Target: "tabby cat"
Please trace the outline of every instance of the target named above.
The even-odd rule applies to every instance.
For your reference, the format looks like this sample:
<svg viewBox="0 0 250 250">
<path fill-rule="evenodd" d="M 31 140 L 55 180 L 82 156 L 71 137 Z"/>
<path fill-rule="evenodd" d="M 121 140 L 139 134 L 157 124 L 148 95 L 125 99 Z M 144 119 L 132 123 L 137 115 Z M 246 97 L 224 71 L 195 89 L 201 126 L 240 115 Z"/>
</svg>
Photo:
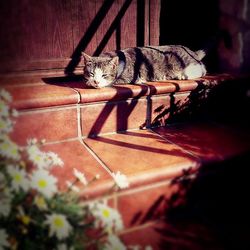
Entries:
<svg viewBox="0 0 250 250">
<path fill-rule="evenodd" d="M 201 61 L 206 54 L 204 50 L 193 51 L 184 46 L 178 45 L 167 45 L 163 46 L 152 46 L 128 48 L 123 50 L 104 53 L 97 57 L 92 57 L 84 53 L 82 55 L 84 63 L 84 80 L 87 85 L 96 88 L 100 88 L 117 84 L 137 84 L 144 83 L 148 81 L 163 81 L 173 79 L 194 79 L 205 75 L 206 73 L 205 65 Z"/>
</svg>

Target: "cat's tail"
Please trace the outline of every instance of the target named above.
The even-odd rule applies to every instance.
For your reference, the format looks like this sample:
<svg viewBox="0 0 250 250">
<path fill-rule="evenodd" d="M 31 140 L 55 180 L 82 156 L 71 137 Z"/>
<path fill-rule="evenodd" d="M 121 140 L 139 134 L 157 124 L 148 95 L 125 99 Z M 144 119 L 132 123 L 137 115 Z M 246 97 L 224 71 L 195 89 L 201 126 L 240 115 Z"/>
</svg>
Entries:
<svg viewBox="0 0 250 250">
<path fill-rule="evenodd" d="M 195 51 L 196 54 L 198 58 L 198 60 L 202 60 L 206 55 L 206 51 L 202 49 L 200 50 Z"/>
</svg>

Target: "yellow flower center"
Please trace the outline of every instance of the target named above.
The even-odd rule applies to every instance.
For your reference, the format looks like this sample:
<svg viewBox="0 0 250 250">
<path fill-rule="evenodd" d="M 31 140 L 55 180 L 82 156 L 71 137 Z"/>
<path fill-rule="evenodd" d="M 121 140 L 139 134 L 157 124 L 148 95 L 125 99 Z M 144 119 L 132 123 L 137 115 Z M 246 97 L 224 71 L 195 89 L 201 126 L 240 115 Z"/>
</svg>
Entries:
<svg viewBox="0 0 250 250">
<path fill-rule="evenodd" d="M 29 218 L 31 217 L 25 215 L 21 217 L 21 222 L 22 220 L 23 224 L 28 225 L 29 224 L 31 219 Z"/>
<path fill-rule="evenodd" d="M 39 179 L 38 186 L 41 188 L 45 188 L 47 185 L 47 181 L 43 179 L 41 179 L 40 181 Z"/>
<path fill-rule="evenodd" d="M 1 146 L 2 149 L 4 150 L 8 150 L 10 146 L 8 143 L 3 143 Z"/>
<path fill-rule="evenodd" d="M 110 211 L 106 209 L 103 209 L 102 213 L 105 218 L 109 218 L 110 216 Z"/>
<path fill-rule="evenodd" d="M 57 218 L 54 219 L 54 225 L 58 228 L 62 228 L 64 225 L 64 223 L 62 219 L 57 217 Z"/>
<path fill-rule="evenodd" d="M 1 129 L 4 128 L 4 122 L 2 121 L 0 121 L 0 127 Z M 1 109 L 0 111 L 1 113 Z"/>
<path fill-rule="evenodd" d="M 17 149 L 13 148 L 11 151 L 12 155 L 14 155 L 14 156 L 18 154 L 18 153 Z"/>
<path fill-rule="evenodd" d="M 40 160 L 41 162 L 41 157 L 42 156 L 38 155 L 35 157 L 35 161 L 39 162 Z"/>
<path fill-rule="evenodd" d="M 18 173 L 14 175 L 13 178 L 15 181 L 16 182 L 21 182 L 22 178 L 20 174 L 18 174 Z"/>
<path fill-rule="evenodd" d="M 46 206 L 45 201 L 43 198 L 44 197 L 38 197 L 36 200 L 37 205 L 40 207 L 45 207 Z"/>
</svg>

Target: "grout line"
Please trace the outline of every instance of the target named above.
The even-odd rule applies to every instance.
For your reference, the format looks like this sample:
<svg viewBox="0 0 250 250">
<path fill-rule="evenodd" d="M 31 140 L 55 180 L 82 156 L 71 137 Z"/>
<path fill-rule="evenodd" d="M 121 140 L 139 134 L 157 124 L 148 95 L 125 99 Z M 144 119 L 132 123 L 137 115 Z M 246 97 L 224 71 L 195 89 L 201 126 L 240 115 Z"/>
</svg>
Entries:
<svg viewBox="0 0 250 250">
<path fill-rule="evenodd" d="M 66 86 L 67 87 L 71 89 L 75 92 L 77 93 L 77 104 L 80 104 L 81 102 L 81 96 L 80 92 L 76 89 L 70 86 L 68 85 L 70 84 L 65 84 Z"/>
<path fill-rule="evenodd" d="M 37 108 L 25 110 L 20 110 L 18 111 L 20 115 L 29 114 L 40 113 L 53 112 L 62 110 L 75 109 L 76 105 L 75 107 L 76 104 L 72 104 L 68 105 L 64 105 L 66 106 L 60 105 L 62 106 L 48 107 Z"/>
<path fill-rule="evenodd" d="M 76 107 L 77 111 L 77 132 L 78 140 L 81 141 L 82 133 L 81 117 L 81 109 L 79 104 L 78 103 Z"/>
<path fill-rule="evenodd" d="M 153 133 L 153 134 L 157 135 L 164 140 L 178 147 L 184 152 L 188 154 L 197 159 L 199 164 L 201 164 L 201 161 L 203 160 L 199 159 L 201 158 L 191 152 L 185 149 L 176 143 L 168 139 L 160 134 L 156 132 L 150 128 L 147 129 Z"/>
<path fill-rule="evenodd" d="M 147 190 L 156 188 L 167 185 L 171 184 L 172 180 L 172 178 L 171 178 L 167 180 L 159 181 L 159 182 L 146 185 L 138 187 L 132 188 L 129 190 L 125 190 L 118 193 L 118 196 L 123 196 L 132 194 Z"/>
<path fill-rule="evenodd" d="M 108 167 L 106 165 L 98 156 L 83 140 L 80 141 L 87 150 L 97 161 L 111 176 L 112 170 Z"/>
<path fill-rule="evenodd" d="M 50 145 L 57 144 L 61 143 L 74 141 L 78 140 L 78 137 L 74 137 L 74 138 L 65 139 L 63 140 L 53 141 L 47 142 L 45 141 L 44 145 Z"/>
<path fill-rule="evenodd" d="M 82 130 L 81 115 L 80 104 L 77 104 L 77 125 L 78 135 L 78 139 L 80 142 L 87 150 L 93 157 L 102 167 L 103 169 L 107 171 L 110 175 L 111 177 L 112 170 L 107 166 L 106 165 L 94 151 L 88 146 L 86 142 L 84 142 L 82 134 Z"/>
<path fill-rule="evenodd" d="M 135 226 L 131 228 L 126 228 L 119 233 L 119 235 L 121 235 L 129 233 L 143 229 L 154 225 L 158 225 L 156 224 L 162 220 L 159 219 L 157 220 L 151 221 L 143 224 L 141 225 Z"/>
</svg>

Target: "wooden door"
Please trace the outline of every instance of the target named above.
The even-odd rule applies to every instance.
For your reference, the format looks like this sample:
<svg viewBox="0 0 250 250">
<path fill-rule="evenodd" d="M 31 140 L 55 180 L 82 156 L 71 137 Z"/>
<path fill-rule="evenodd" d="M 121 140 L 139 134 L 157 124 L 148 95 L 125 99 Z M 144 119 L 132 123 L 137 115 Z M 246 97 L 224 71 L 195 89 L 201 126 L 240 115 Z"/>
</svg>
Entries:
<svg viewBox="0 0 250 250">
<path fill-rule="evenodd" d="M 0 2 L 0 73 L 41 70 L 64 69 L 73 70 L 80 66 L 79 55 L 82 51 L 92 55 L 97 55 L 104 51 L 119 49 L 132 46 L 155 45 L 159 43 L 159 26 L 160 0 L 52 0 L 45 0 L 41 1 L 33 0 L 9 0 Z M 72 65 L 72 56 L 74 60 Z"/>
</svg>

